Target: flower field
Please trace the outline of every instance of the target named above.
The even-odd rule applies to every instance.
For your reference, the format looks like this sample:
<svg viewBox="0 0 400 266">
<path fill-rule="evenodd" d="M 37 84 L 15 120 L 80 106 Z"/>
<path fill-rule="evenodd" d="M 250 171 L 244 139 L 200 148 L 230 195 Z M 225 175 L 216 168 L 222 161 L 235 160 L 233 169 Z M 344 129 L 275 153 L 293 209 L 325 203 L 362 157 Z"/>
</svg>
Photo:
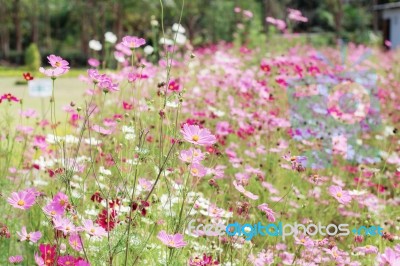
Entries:
<svg viewBox="0 0 400 266">
<path fill-rule="evenodd" d="M 51 81 L 53 97 L 46 98 L 46 112 L 26 107 L 31 97 L 18 98 L 13 91 L 1 96 L 0 171 L 0 265 L 202 265 L 400 265 L 399 227 L 400 223 L 400 139 L 397 130 L 400 126 L 400 72 L 397 68 L 400 54 L 351 44 L 340 48 L 317 48 L 303 44 L 261 49 L 222 43 L 194 49 L 168 46 L 159 61 L 151 63 L 143 51 L 146 39 L 127 35 L 115 47 L 116 57 L 123 60 L 117 70 L 106 70 L 93 58 L 86 74 L 78 77 L 86 90 L 79 100 L 66 105 L 59 104 L 70 100 L 54 97 L 65 74 L 75 67 L 61 55 L 48 55 L 48 65 L 41 67 L 37 74 L 23 75 L 30 82 L 43 77 Z M 334 93 L 331 84 L 372 85 L 366 100 L 348 100 Z M 315 229 L 317 224 L 334 228 L 347 223 L 349 234 Z M 304 225 L 285 237 L 283 231 L 296 223 Z M 227 227 L 217 232 L 216 227 L 248 224 L 247 228 Z M 367 69 L 376 79 L 363 81 Z M 257 223 L 274 225 L 262 231 Z M 360 124 L 359 132 L 350 131 Z M 326 95 L 320 98 L 312 98 L 318 94 Z M 282 38 L 282 43 L 294 40 Z M 357 97 L 365 91 L 356 91 Z"/>
</svg>

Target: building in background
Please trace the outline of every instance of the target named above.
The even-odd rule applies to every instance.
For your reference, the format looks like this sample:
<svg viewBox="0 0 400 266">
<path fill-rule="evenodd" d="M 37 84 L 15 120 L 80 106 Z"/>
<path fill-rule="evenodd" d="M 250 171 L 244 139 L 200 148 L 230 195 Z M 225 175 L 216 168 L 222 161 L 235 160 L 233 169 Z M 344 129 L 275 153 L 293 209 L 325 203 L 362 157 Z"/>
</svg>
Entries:
<svg viewBox="0 0 400 266">
<path fill-rule="evenodd" d="M 395 3 L 391 3 L 379 5 L 374 6 L 374 10 L 380 13 L 381 24 L 382 35 L 385 46 L 389 49 L 394 49 L 400 47 L 400 1 Z"/>
</svg>

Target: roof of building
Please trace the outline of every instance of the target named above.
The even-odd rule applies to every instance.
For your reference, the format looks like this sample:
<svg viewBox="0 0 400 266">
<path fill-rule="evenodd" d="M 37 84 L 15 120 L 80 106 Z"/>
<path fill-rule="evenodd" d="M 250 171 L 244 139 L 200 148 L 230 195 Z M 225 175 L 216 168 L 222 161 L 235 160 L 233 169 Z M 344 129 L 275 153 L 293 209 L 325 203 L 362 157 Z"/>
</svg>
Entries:
<svg viewBox="0 0 400 266">
<path fill-rule="evenodd" d="M 399 8 L 400 10 L 400 2 L 397 2 L 393 3 L 389 3 L 385 4 L 377 5 L 374 6 L 374 10 L 380 10 L 393 9 L 397 9 Z"/>
</svg>

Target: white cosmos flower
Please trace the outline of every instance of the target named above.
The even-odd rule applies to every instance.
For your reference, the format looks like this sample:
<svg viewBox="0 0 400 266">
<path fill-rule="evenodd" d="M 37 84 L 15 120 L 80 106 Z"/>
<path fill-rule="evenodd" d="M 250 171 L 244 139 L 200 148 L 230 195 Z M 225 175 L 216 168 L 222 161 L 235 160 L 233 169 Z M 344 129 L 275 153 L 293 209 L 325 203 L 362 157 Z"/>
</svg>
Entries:
<svg viewBox="0 0 400 266">
<path fill-rule="evenodd" d="M 180 24 L 178 23 L 174 23 L 172 27 L 172 30 L 175 32 L 182 33 L 182 34 L 186 32 L 185 28 Z"/>
<path fill-rule="evenodd" d="M 110 170 L 106 169 L 102 166 L 100 166 L 99 169 L 99 173 L 101 173 L 101 174 L 110 176 L 112 173 Z"/>
<path fill-rule="evenodd" d="M 105 36 L 105 40 L 108 42 L 113 44 L 116 43 L 117 39 L 117 37 L 114 33 L 110 32 L 106 32 L 104 36 Z"/>
<path fill-rule="evenodd" d="M 185 44 L 187 39 L 186 36 L 180 33 L 176 33 L 176 35 L 174 36 L 176 39 L 176 43 L 179 45 L 181 45 Z"/>
<path fill-rule="evenodd" d="M 173 40 L 162 37 L 159 42 L 161 44 L 169 45 L 173 45 L 174 44 Z"/>
<path fill-rule="evenodd" d="M 99 41 L 95 40 L 91 40 L 90 42 L 89 40 L 89 48 L 93 50 L 98 51 L 102 50 L 102 45 Z"/>
<path fill-rule="evenodd" d="M 154 48 L 152 46 L 148 45 L 144 47 L 144 53 L 148 55 L 152 54 L 154 52 Z"/>
</svg>

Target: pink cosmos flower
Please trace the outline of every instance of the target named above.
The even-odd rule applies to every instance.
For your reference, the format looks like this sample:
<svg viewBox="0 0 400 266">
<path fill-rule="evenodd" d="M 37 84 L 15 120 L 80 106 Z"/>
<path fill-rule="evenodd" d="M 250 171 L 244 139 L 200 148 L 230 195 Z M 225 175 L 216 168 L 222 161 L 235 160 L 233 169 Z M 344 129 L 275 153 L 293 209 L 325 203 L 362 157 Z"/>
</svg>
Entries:
<svg viewBox="0 0 400 266">
<path fill-rule="evenodd" d="M 101 237 L 108 235 L 105 229 L 103 227 L 99 226 L 95 226 L 92 220 L 86 220 L 83 222 L 83 226 L 82 229 L 90 235 L 93 236 L 102 238 Z"/>
<path fill-rule="evenodd" d="M 265 212 L 267 219 L 271 222 L 275 222 L 275 220 L 276 220 L 274 215 L 275 215 L 274 211 L 273 210 L 269 208 L 267 203 L 262 203 L 264 204 L 259 205 L 258 208 L 260 210 L 263 212 Z"/>
<path fill-rule="evenodd" d="M 122 38 L 122 44 L 127 47 L 132 49 L 137 48 L 145 44 L 146 43 L 145 39 L 136 37 L 137 36 L 126 36 Z"/>
<path fill-rule="evenodd" d="M 20 111 L 19 110 L 19 114 L 24 117 L 27 118 L 33 118 L 37 116 L 37 111 L 33 109 L 26 109 L 28 110 Z"/>
<path fill-rule="evenodd" d="M 7 202 L 13 206 L 15 208 L 23 209 L 24 210 L 28 209 L 32 206 L 34 205 L 35 201 L 36 198 L 34 193 L 30 191 L 28 191 L 24 190 L 26 191 L 13 192 L 9 198 L 8 197 Z"/>
<path fill-rule="evenodd" d="M 79 235 L 80 234 L 71 234 L 69 238 L 69 243 L 72 248 L 77 251 L 81 251 L 82 249 L 82 241 Z"/>
<path fill-rule="evenodd" d="M 98 67 L 100 65 L 100 61 L 94 58 L 89 58 L 88 60 L 88 64 L 93 67 Z"/>
<path fill-rule="evenodd" d="M 252 193 L 244 189 L 243 185 L 237 183 L 236 179 L 234 182 L 233 180 L 233 184 L 236 189 L 250 199 L 255 200 L 256 200 L 260 197 L 259 196 Z"/>
<path fill-rule="evenodd" d="M 161 230 L 157 236 L 157 238 L 162 242 L 169 247 L 174 248 L 181 248 L 187 245 L 187 243 L 183 241 L 183 235 L 179 234 L 170 235 L 165 232 L 167 231 Z"/>
<path fill-rule="evenodd" d="M 356 252 L 360 252 L 364 254 L 374 254 L 378 253 L 378 248 L 375 246 L 369 245 L 367 245 L 363 247 L 358 247 L 354 248 L 355 253 Z"/>
<path fill-rule="evenodd" d="M 204 128 L 201 128 L 197 125 L 188 125 L 187 123 L 183 125 L 183 129 L 181 129 L 181 133 L 182 133 L 185 140 L 191 143 L 203 146 L 206 146 L 213 145 L 217 140 L 215 136 L 211 134 L 209 130 Z"/>
<path fill-rule="evenodd" d="M 59 56 L 53 55 L 53 54 L 47 57 L 48 61 L 49 59 L 49 64 L 54 68 L 69 69 L 69 63 L 65 60 Z"/>
<path fill-rule="evenodd" d="M 76 259 L 72 256 L 68 255 L 66 256 L 62 256 L 58 257 L 57 264 L 57 265 L 62 266 L 68 266 L 75 265 L 75 263 Z"/>
<path fill-rule="evenodd" d="M 21 242 L 26 240 L 32 242 L 32 243 L 36 243 L 42 236 L 41 232 L 39 231 L 27 233 L 26 227 L 24 225 L 21 230 L 21 232 L 17 232 L 17 233 L 20 238 L 20 240 Z"/>
<path fill-rule="evenodd" d="M 46 69 L 42 67 L 40 67 L 39 70 L 41 73 L 49 77 L 54 78 L 55 78 L 64 74 L 68 72 L 68 69 L 62 68 L 56 68 Z"/>
<path fill-rule="evenodd" d="M 342 188 L 338 186 L 330 186 L 328 190 L 330 195 L 336 198 L 337 201 L 342 204 L 346 205 L 351 202 L 352 198 L 349 193 L 348 191 L 342 190 Z"/>
<path fill-rule="evenodd" d="M 197 163 L 193 163 L 190 167 L 190 172 L 193 176 L 198 177 L 202 177 L 206 175 L 207 171 L 207 169 L 203 166 L 202 165 Z"/>
<path fill-rule="evenodd" d="M 74 233 L 78 230 L 77 229 L 73 223 L 67 218 L 64 218 L 60 216 L 54 216 L 53 219 L 54 228 L 58 230 L 63 232 L 66 235 L 73 233 Z"/>
<path fill-rule="evenodd" d="M 89 263 L 86 261 L 82 259 L 79 259 L 79 260 L 75 262 L 75 266 L 91 266 L 90 263 Z"/>
<path fill-rule="evenodd" d="M 35 263 L 39 266 L 46 266 L 46 265 L 43 258 L 36 253 L 35 252 L 34 257 Z"/>
<path fill-rule="evenodd" d="M 379 266 L 384 266 L 388 265 L 392 266 L 396 266 L 400 265 L 400 252 L 396 252 L 396 247 L 394 251 L 393 249 L 389 247 L 387 248 L 386 248 L 384 253 L 377 256 L 377 261 L 379 262 Z"/>
<path fill-rule="evenodd" d="M 181 160 L 188 163 L 197 163 L 201 162 L 204 158 L 205 157 L 204 153 L 202 153 L 200 149 L 197 149 L 191 148 L 188 150 L 182 150 L 179 157 L 180 159 Z"/>
<path fill-rule="evenodd" d="M 18 256 L 10 256 L 9 258 L 9 262 L 12 264 L 17 264 L 22 262 L 23 261 L 23 257 L 20 255 L 16 255 Z"/>
<path fill-rule="evenodd" d="M 65 209 L 58 204 L 52 202 L 44 207 L 43 208 L 44 213 L 52 217 L 59 216 L 63 216 L 65 211 Z"/>
<path fill-rule="evenodd" d="M 102 127 L 98 125 L 93 125 L 92 128 L 92 130 L 103 135 L 108 135 L 112 134 L 113 130 L 111 129 L 107 129 Z"/>
<path fill-rule="evenodd" d="M 138 181 L 139 184 L 144 191 L 150 191 L 153 185 L 151 182 L 144 178 L 140 178 Z"/>
<path fill-rule="evenodd" d="M 300 245 L 302 245 L 309 248 L 314 246 L 314 243 L 310 237 L 309 239 L 309 237 L 302 234 L 301 234 L 297 236 L 295 236 L 295 244 Z"/>
<path fill-rule="evenodd" d="M 303 16 L 301 12 L 301 11 L 294 9 L 292 9 L 288 8 L 289 15 L 288 16 L 289 19 L 300 22 L 307 22 L 308 20 L 308 18 Z"/>
<path fill-rule="evenodd" d="M 52 203 L 56 205 L 57 208 L 61 208 L 65 209 L 69 203 L 69 200 L 67 195 L 62 192 L 58 192 L 53 198 L 53 199 Z"/>
</svg>

